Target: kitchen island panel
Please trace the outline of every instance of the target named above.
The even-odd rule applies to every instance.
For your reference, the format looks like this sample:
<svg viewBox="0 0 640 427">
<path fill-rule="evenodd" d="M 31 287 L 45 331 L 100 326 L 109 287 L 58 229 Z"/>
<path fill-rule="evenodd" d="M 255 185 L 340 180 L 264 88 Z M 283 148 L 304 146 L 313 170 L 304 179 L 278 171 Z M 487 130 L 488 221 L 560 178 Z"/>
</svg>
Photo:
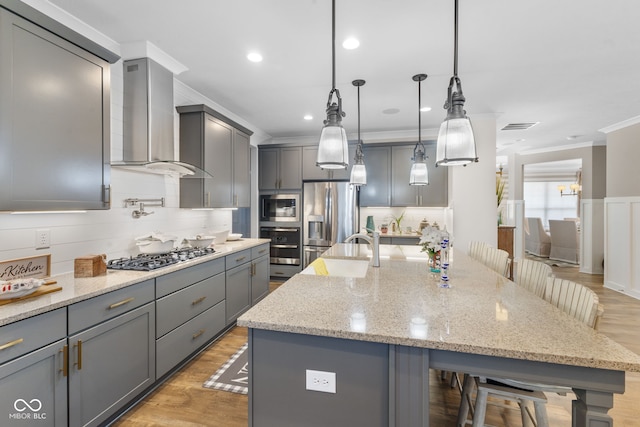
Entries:
<svg viewBox="0 0 640 427">
<path fill-rule="evenodd" d="M 388 425 L 389 351 L 387 345 L 304 335 L 290 334 L 253 329 L 249 336 L 251 353 L 254 357 L 250 361 L 250 424 L 255 427 L 316 426 L 353 426 L 382 427 Z M 336 374 L 336 394 L 306 390 L 306 373 L 308 369 L 317 371 L 332 372 Z M 286 413 L 286 421 L 281 417 Z"/>
</svg>

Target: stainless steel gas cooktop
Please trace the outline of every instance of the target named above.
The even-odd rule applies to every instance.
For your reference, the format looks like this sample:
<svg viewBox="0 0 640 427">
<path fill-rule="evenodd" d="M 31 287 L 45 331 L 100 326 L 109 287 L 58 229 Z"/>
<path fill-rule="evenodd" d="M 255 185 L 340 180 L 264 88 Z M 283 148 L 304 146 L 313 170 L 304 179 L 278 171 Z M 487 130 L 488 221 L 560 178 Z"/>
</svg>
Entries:
<svg viewBox="0 0 640 427">
<path fill-rule="evenodd" d="M 207 255 L 213 254 L 216 251 L 212 248 L 183 248 L 177 249 L 170 252 L 162 254 L 141 254 L 134 256 L 109 260 L 107 266 L 110 269 L 126 270 L 149 271 L 154 270 L 184 261 Z"/>
</svg>

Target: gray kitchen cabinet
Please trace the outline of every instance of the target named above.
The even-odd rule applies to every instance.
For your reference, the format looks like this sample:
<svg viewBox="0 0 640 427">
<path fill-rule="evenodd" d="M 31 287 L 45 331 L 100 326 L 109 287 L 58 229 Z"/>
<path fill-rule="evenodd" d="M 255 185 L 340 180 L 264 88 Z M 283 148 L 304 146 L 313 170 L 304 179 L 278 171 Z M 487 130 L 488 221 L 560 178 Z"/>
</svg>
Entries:
<svg viewBox="0 0 640 427">
<path fill-rule="evenodd" d="M 367 172 L 367 185 L 359 187 L 360 206 L 373 207 L 386 207 L 390 206 L 391 159 L 391 146 L 369 144 L 363 146 L 364 160 Z"/>
<path fill-rule="evenodd" d="M 302 147 L 270 147 L 268 148 L 259 148 L 259 189 L 272 191 L 285 190 L 296 190 L 300 191 L 302 187 Z"/>
<path fill-rule="evenodd" d="M 220 258 L 161 276 L 156 279 L 156 352 L 157 356 L 156 377 L 160 378 L 179 364 L 221 332 L 225 326 L 225 259 Z"/>
<path fill-rule="evenodd" d="M 413 152 L 415 145 L 401 145 L 392 147 L 391 205 L 391 206 L 412 207 L 446 207 L 448 203 L 448 171 L 447 167 L 435 168 L 436 148 L 435 143 L 424 143 L 427 159 L 426 159 L 429 177 L 429 185 L 425 186 L 415 186 L 409 185 L 409 178 L 411 167 L 413 163 Z"/>
<path fill-rule="evenodd" d="M 194 106 L 180 106 L 176 108 L 180 115 L 180 160 L 203 169 L 214 177 L 181 177 L 180 182 L 180 208 L 209 208 L 250 207 L 250 168 L 249 139 L 251 132 L 230 121 L 204 105 Z"/>
<path fill-rule="evenodd" d="M 267 295 L 269 292 L 270 266 L 269 253 L 269 245 L 264 245 L 265 254 L 255 258 L 252 261 L 251 292 L 251 304 L 252 306 Z M 259 251 L 263 249 L 258 249 Z"/>
<path fill-rule="evenodd" d="M 349 162 L 347 169 L 322 169 L 316 165 L 318 149 L 317 145 L 303 147 L 302 174 L 304 180 L 315 180 L 319 181 L 328 180 L 349 180 L 352 167 L 355 155 L 355 145 L 350 143 L 348 156 Z"/>
<path fill-rule="evenodd" d="M 110 66 L 108 62 L 54 34 L 0 7 L 0 183 L 0 211 L 9 211 L 110 209 Z"/>
<path fill-rule="evenodd" d="M 68 307 L 69 336 L 68 341 L 69 351 L 69 426 L 96 426 L 101 424 L 139 394 L 155 382 L 155 362 L 156 358 L 155 323 L 154 280 L 152 279 L 129 287 L 74 304 Z"/>
<path fill-rule="evenodd" d="M 251 285 L 252 265 L 249 259 L 245 263 L 226 271 L 226 298 L 225 302 L 226 312 L 226 325 L 230 324 L 236 320 L 240 315 L 250 307 L 251 301 Z"/>
<path fill-rule="evenodd" d="M 0 391 L 4 398 L 0 400 L 0 412 L 3 420 L 0 425 L 32 425 L 58 427 L 67 426 L 67 376 L 65 368 L 67 366 L 63 351 L 66 345 L 66 309 L 62 308 L 56 310 L 0 327 Z"/>
</svg>

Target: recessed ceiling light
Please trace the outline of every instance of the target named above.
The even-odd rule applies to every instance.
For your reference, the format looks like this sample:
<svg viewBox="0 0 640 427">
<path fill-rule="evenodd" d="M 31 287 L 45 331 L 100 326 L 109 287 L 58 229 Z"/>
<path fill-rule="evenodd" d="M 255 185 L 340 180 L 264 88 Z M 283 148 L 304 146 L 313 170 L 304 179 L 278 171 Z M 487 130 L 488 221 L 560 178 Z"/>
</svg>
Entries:
<svg viewBox="0 0 640 427">
<path fill-rule="evenodd" d="M 306 120 L 312 120 L 313 118 L 313 116 L 309 114 L 308 114 L 303 117 L 305 121 Z"/>
<path fill-rule="evenodd" d="M 247 59 L 252 62 L 261 62 L 263 59 L 262 55 L 256 52 L 251 52 L 247 55 Z"/>
<path fill-rule="evenodd" d="M 400 112 L 401 111 L 397 108 L 390 108 L 382 111 L 383 114 L 396 114 Z"/>
<path fill-rule="evenodd" d="M 356 38 L 351 37 L 344 40 L 342 44 L 343 48 L 350 50 L 358 48 L 360 43 Z"/>
<path fill-rule="evenodd" d="M 570 135 L 565 138 L 568 140 L 573 140 L 577 139 L 580 135 Z"/>
<path fill-rule="evenodd" d="M 421 108 L 420 109 L 421 112 L 426 112 L 431 111 L 432 108 L 428 106 L 425 106 Z"/>
<path fill-rule="evenodd" d="M 515 142 L 523 142 L 527 140 L 523 138 L 522 138 L 518 139 L 516 139 Z"/>
</svg>

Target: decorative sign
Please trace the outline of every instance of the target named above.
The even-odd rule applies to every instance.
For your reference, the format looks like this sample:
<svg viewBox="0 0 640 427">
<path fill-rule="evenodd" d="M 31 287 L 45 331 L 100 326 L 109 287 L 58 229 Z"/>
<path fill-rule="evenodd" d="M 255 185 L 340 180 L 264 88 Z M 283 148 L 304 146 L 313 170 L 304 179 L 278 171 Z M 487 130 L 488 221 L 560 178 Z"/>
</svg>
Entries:
<svg viewBox="0 0 640 427">
<path fill-rule="evenodd" d="M 50 276 L 51 258 L 50 254 L 42 255 L 6 261 L 0 262 L 0 280 L 4 280 L 6 281 L 14 279 L 30 277 L 31 278 L 41 278 Z"/>
</svg>

